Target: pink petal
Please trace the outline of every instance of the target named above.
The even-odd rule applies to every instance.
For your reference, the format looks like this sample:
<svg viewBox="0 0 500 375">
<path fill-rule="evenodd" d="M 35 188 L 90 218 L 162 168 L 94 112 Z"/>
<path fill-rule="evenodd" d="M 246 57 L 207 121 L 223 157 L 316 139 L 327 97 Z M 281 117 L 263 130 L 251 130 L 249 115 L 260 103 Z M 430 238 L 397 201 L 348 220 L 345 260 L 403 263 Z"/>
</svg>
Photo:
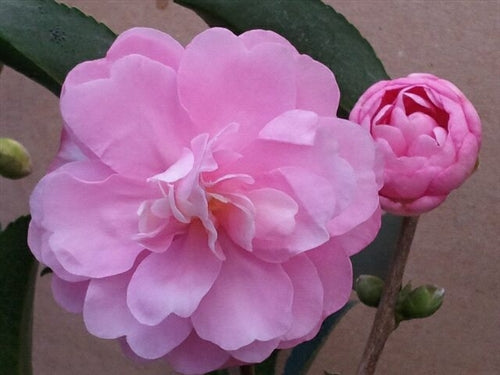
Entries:
<svg viewBox="0 0 500 375">
<path fill-rule="evenodd" d="M 256 211 L 255 215 L 256 237 L 263 239 L 276 236 L 285 236 L 290 235 L 295 228 L 296 223 L 295 218 L 299 208 L 296 202 L 288 195 L 276 189 L 264 188 L 263 189 L 253 190 L 247 194 L 254 206 Z"/>
<path fill-rule="evenodd" d="M 396 215 L 413 216 L 419 215 L 433 209 L 442 203 L 446 199 L 446 195 L 442 196 L 424 196 L 413 201 L 403 202 L 396 200 L 391 199 L 383 196 L 380 197 L 381 203 L 382 208 L 387 212 L 392 213 Z"/>
<path fill-rule="evenodd" d="M 259 136 L 260 139 L 272 140 L 300 145 L 313 145 L 315 140 L 316 132 L 318 125 L 318 115 L 314 112 L 299 110 L 291 110 L 273 119 L 260 131 Z"/>
<path fill-rule="evenodd" d="M 298 53 L 292 45 L 284 38 L 280 35 L 272 31 L 257 29 L 242 33 L 239 38 L 244 44 L 247 49 L 250 50 L 259 45 L 265 43 L 275 43 L 280 44 L 295 51 L 295 53 L 298 57 Z"/>
<path fill-rule="evenodd" d="M 203 299 L 192 317 L 193 326 L 200 337 L 210 341 L 227 350 L 236 350 L 257 340 L 262 341 L 268 341 L 280 336 L 289 330 L 292 320 L 292 310 L 293 288 L 291 281 L 280 265 L 263 262 L 236 247 L 227 239 L 223 237 L 222 247 L 226 250 L 227 258 L 222 267 L 219 276 L 210 291 Z"/>
<path fill-rule="evenodd" d="M 379 206 L 378 196 L 383 168 L 377 155 L 375 146 L 368 132 L 351 122 L 343 120 L 325 120 L 324 126 L 320 128 L 318 135 L 320 140 L 327 139 L 334 137 L 338 143 L 338 148 L 337 152 L 342 162 L 349 165 L 341 168 L 342 163 L 338 161 L 338 170 L 331 174 L 333 181 L 342 181 L 342 184 L 335 184 L 337 201 L 337 213 L 328 224 L 328 230 L 331 235 L 339 235 L 347 232 L 372 216 Z"/>
<path fill-rule="evenodd" d="M 63 126 L 60 142 L 60 146 L 57 154 L 55 159 L 51 163 L 48 169 L 50 172 L 69 162 L 80 161 L 87 160 L 95 157 L 88 148 L 81 144 L 77 144 L 74 136 L 72 136 L 68 128 Z"/>
<path fill-rule="evenodd" d="M 96 80 L 78 85 L 67 84 L 61 98 L 61 112 L 68 127 L 77 139 L 88 147 L 106 164 L 118 172 L 128 176 L 149 177 L 162 172 L 177 159 L 183 145 L 191 136 L 185 134 L 190 132 L 190 126 L 184 111 L 180 106 L 177 98 L 176 75 L 172 69 L 150 59 L 137 55 L 131 55 L 118 60 L 111 65 L 109 78 Z M 68 80 L 71 82 L 71 72 Z"/>
<path fill-rule="evenodd" d="M 410 200 L 419 198 L 426 192 L 437 173 L 442 169 L 440 168 L 431 166 L 427 166 L 413 172 L 396 169 L 387 169 L 385 175 L 385 183 L 384 187 L 380 192 L 380 194 L 386 196 L 401 197 L 405 200 Z"/>
<path fill-rule="evenodd" d="M 126 302 L 126 294 L 127 286 L 132 272 L 128 272 L 119 275 L 106 278 L 96 279 L 91 279 L 87 292 L 84 304 L 83 315 L 84 321 L 88 331 L 92 334 L 100 338 L 113 339 L 123 336 L 136 329 L 139 325 L 128 309 Z"/>
<path fill-rule="evenodd" d="M 324 294 L 323 301 L 323 314 L 325 317 L 337 311 L 345 305 L 349 299 L 352 286 L 352 266 L 349 257 L 341 250 L 339 250 L 327 243 L 317 249 L 307 252 L 307 255 L 315 266 L 322 282 Z"/>
<path fill-rule="evenodd" d="M 428 135 L 423 134 L 417 137 L 410 146 L 407 152 L 407 156 L 423 156 L 429 158 L 434 155 L 440 151 L 440 147 L 434 138 Z"/>
<path fill-rule="evenodd" d="M 153 326 L 141 325 L 127 335 L 126 341 L 134 353 L 143 358 L 150 359 L 154 359 L 162 357 L 180 344 L 188 337 L 192 330 L 192 326 L 189 319 L 181 318 L 171 313 L 167 318 L 157 325 Z"/>
<path fill-rule="evenodd" d="M 68 311 L 74 313 L 81 313 L 83 309 L 84 301 L 89 283 L 89 281 L 75 282 L 68 282 L 60 278 L 55 273 L 52 277 L 51 286 L 53 295 L 58 304 Z"/>
<path fill-rule="evenodd" d="M 114 61 L 122 57 L 129 55 L 136 54 L 144 56 L 170 67 L 176 70 L 184 50 L 182 46 L 174 39 L 169 35 L 158 30 L 150 28 L 142 28 L 138 27 L 129 29 L 119 35 L 109 50 L 106 56 L 108 60 Z"/>
<path fill-rule="evenodd" d="M 284 167 L 279 170 L 289 184 L 300 203 L 299 206 L 305 210 L 321 229 L 320 232 L 333 215 L 335 205 L 331 203 L 335 196 L 332 184 L 327 179 L 304 168 L 299 168 L 291 167 Z M 311 194 L 311 186 L 314 186 L 314 194 Z M 321 242 L 321 239 L 317 239 Z"/>
<path fill-rule="evenodd" d="M 62 88 L 61 95 L 62 97 L 66 90 L 71 86 L 79 85 L 84 83 L 94 81 L 92 80 L 104 79 L 109 77 L 109 64 L 107 60 L 103 58 L 104 59 L 100 59 L 89 61 L 85 61 L 79 64 L 72 69 L 67 75 Z"/>
<path fill-rule="evenodd" d="M 271 355 L 272 351 L 277 347 L 280 340 L 278 339 L 274 339 L 266 342 L 260 341 L 255 341 L 252 343 L 236 350 L 230 351 L 231 356 L 241 361 L 248 363 L 256 363 L 261 362 Z"/>
<path fill-rule="evenodd" d="M 345 233 L 332 236 L 330 242 L 332 247 L 342 249 L 349 257 L 357 253 L 363 249 L 374 240 L 381 226 L 381 210 L 379 206 L 373 211 L 372 216 L 367 219 Z"/>
<path fill-rule="evenodd" d="M 230 238 L 239 246 L 246 250 L 251 251 L 253 250 L 252 241 L 255 235 L 255 208 L 252 202 L 245 196 L 238 194 L 229 194 L 225 196 L 229 202 L 224 204 L 222 208 L 213 212 L 220 223 Z"/>
<path fill-rule="evenodd" d="M 322 321 L 323 315 L 323 287 L 322 282 L 314 265 L 306 255 L 301 254 L 294 257 L 282 265 L 292 281 L 294 292 L 294 299 L 292 307 L 293 320 L 291 328 L 282 338 L 282 340 L 293 340 L 308 334 Z"/>
<path fill-rule="evenodd" d="M 177 371 L 183 374 L 190 375 L 195 375 L 204 374 L 219 368 L 227 362 L 230 358 L 228 353 L 212 343 L 201 339 L 197 336 L 195 332 L 192 332 L 190 336 L 180 345 L 167 354 L 166 358 L 169 364 Z"/>
<path fill-rule="evenodd" d="M 39 222 L 51 235 L 49 239 L 49 246 L 63 267 L 72 274 L 90 277 L 103 277 L 120 273 L 131 268 L 142 247 L 131 239 L 137 231 L 137 210 L 143 199 L 148 199 L 152 193 L 146 186 L 117 175 L 102 178 L 106 173 L 98 163 L 89 161 L 71 163 L 46 176 L 37 187 L 41 209 L 45 214 Z M 34 208 L 35 217 L 39 215 Z"/>
<path fill-rule="evenodd" d="M 401 156 L 405 153 L 407 148 L 407 144 L 400 129 L 396 127 L 389 125 L 377 125 L 372 128 L 372 132 L 375 139 L 379 141 L 382 139 L 388 142 L 392 150 L 397 156 Z"/>
<path fill-rule="evenodd" d="M 293 52 L 288 46 L 272 43 L 258 44 L 250 50 L 246 49 L 245 43 L 226 29 L 212 28 L 200 34 L 187 46 L 178 71 L 179 83 L 179 93 L 181 102 L 189 113 L 192 120 L 201 128 L 213 135 L 222 127 L 234 122 L 239 123 L 244 134 L 242 139 L 252 139 L 264 124 L 286 110 L 294 108 L 295 100 L 295 79 L 294 75 Z"/>
<path fill-rule="evenodd" d="M 54 273 L 60 278 L 69 282 L 78 282 L 88 280 L 88 278 L 70 273 L 63 267 L 56 257 L 49 245 L 49 239 L 52 234 L 52 231 L 47 231 L 39 224 L 38 220 L 40 220 L 38 211 L 33 208 L 35 204 L 31 203 L 32 211 L 32 218 L 30 222 L 28 234 L 28 244 L 30 249 L 37 260 L 51 268 Z M 31 202 L 36 195 L 39 195 L 34 193 L 41 191 L 37 187 L 32 195 L 30 200 Z"/>
<path fill-rule="evenodd" d="M 182 317 L 189 317 L 198 306 L 201 300 L 210 289 L 219 272 L 222 263 L 213 255 L 207 244 L 207 236 L 202 226 L 192 223 L 189 231 L 185 236 L 177 238 L 166 252 L 159 254 L 150 254 L 138 266 L 131 279 L 127 296 L 128 306 L 138 321 L 148 325 L 157 325 L 170 314 L 174 313 Z"/>
<path fill-rule="evenodd" d="M 306 55 L 300 55 L 296 60 L 297 82 L 297 108 L 313 111 L 322 116 L 335 116 L 339 105 L 340 97 L 340 92 L 334 74 L 324 65 L 314 60 L 310 57 Z"/>
</svg>

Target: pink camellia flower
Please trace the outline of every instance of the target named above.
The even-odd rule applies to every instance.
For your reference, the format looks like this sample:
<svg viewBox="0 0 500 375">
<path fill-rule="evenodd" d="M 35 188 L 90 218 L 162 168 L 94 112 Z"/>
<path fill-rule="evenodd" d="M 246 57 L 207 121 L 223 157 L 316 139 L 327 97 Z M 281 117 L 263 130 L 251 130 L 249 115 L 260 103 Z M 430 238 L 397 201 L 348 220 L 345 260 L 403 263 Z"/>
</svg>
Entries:
<svg viewBox="0 0 500 375">
<path fill-rule="evenodd" d="M 324 318 L 341 308 L 349 298 L 352 281 L 350 256 L 372 241 L 381 223 L 378 196 L 382 174 L 371 135 L 356 124 L 335 117 L 340 94 L 332 73 L 325 66 L 298 52 L 285 40 L 273 32 L 254 30 L 235 37 L 229 30 L 214 28 L 198 35 L 185 49 L 164 32 L 137 27 L 120 35 L 103 59 L 81 63 L 68 74 L 61 93 L 61 108 L 64 124 L 61 147 L 48 175 L 42 179 L 31 196 L 32 218 L 28 242 L 36 257 L 54 270 L 52 287 L 56 300 L 69 311 L 82 312 L 88 332 L 102 338 L 121 340 L 127 353 L 147 359 L 165 358 L 176 370 L 188 374 L 198 374 L 226 366 L 263 361 L 275 348 L 288 348 L 315 336 Z"/>
<path fill-rule="evenodd" d="M 450 192 L 460 186 L 472 172 L 477 161 L 481 140 L 481 126 L 479 117 L 473 106 L 460 90 L 450 82 L 428 74 L 412 74 L 407 77 L 390 81 L 380 81 L 369 88 L 359 99 L 350 115 L 350 120 L 360 124 L 371 132 L 383 152 L 385 161 L 384 185 L 380 193 L 382 209 L 392 213 L 402 215 L 417 215 L 430 210 L 442 203 Z"/>
</svg>

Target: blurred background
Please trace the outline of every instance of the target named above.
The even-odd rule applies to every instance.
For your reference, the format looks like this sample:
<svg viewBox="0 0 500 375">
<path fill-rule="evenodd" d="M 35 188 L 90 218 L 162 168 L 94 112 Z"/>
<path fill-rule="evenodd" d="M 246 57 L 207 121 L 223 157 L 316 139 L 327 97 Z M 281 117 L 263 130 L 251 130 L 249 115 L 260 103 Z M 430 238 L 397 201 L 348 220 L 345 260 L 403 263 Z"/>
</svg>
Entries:
<svg viewBox="0 0 500 375">
<path fill-rule="evenodd" d="M 327 0 L 331 5 L 357 27 L 374 48 L 390 76 L 396 78 L 415 72 L 429 72 L 454 82 L 474 104 L 482 120 L 484 136 L 478 171 L 439 208 L 421 218 L 405 275 L 405 281 L 412 280 L 414 285 L 434 283 L 447 289 L 443 307 L 431 318 L 406 322 L 390 337 L 378 366 L 377 374 L 395 375 L 406 374 L 459 374 L 491 375 L 500 373 L 500 245 L 500 170 L 499 166 L 500 136 L 498 111 L 500 94 L 500 0 L 410 0 Z M 38 279 L 36 288 L 33 349 L 34 375 L 60 375 L 117 374 L 166 375 L 173 374 L 162 361 L 140 365 L 131 362 L 122 355 L 117 342 L 98 339 L 87 333 L 81 317 L 65 312 L 54 303 L 50 290 L 50 275 Z M 57 150 L 61 124 L 57 96 L 5 66 L 0 78 L 0 136 L 17 139 L 27 147 L 34 159 L 34 173 L 27 178 L 15 181 L 0 179 L 0 221 L 3 227 L 18 216 L 28 213 L 28 197 Z M 149 26 L 165 31 L 185 45 L 207 26 L 199 17 L 169 0 L 63 0 L 62 2 L 79 8 L 119 33 L 133 26 Z M 329 339 L 310 371 L 310 375 L 322 375 L 324 370 L 345 375 L 354 374 L 371 326 L 375 310 L 358 304 L 343 320 Z"/>
</svg>

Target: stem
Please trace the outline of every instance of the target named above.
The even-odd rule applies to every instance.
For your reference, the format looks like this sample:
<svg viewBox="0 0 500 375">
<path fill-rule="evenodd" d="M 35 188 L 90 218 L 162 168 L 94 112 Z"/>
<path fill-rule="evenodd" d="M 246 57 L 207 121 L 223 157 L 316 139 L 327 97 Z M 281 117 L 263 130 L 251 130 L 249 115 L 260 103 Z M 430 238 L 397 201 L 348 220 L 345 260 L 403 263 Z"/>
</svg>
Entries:
<svg viewBox="0 0 500 375">
<path fill-rule="evenodd" d="M 358 368 L 357 375 L 373 375 L 378 361 L 388 337 L 397 326 L 395 315 L 395 307 L 402 284 L 402 278 L 415 232 L 419 217 L 405 217 L 403 220 L 401 231 L 398 241 L 385 282 L 384 288 L 371 331 L 360 363 Z"/>
<path fill-rule="evenodd" d="M 245 365 L 240 367 L 240 371 L 241 375 L 255 375 L 255 369 L 253 365 Z"/>
</svg>

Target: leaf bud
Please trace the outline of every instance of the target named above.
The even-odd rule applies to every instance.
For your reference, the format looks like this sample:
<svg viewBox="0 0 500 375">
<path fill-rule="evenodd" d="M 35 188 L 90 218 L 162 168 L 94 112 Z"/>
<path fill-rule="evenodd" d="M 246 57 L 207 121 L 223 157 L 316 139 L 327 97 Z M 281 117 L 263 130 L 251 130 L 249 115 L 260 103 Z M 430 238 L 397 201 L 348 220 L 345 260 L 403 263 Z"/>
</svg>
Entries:
<svg viewBox="0 0 500 375">
<path fill-rule="evenodd" d="M 30 154 L 22 144 L 10 138 L 0 138 L 0 175 L 7 178 L 14 179 L 18 179 L 26 176 L 30 174 L 32 170 L 32 166 Z"/>
<path fill-rule="evenodd" d="M 361 302 L 368 306 L 377 307 L 380 301 L 384 285 L 384 281 L 380 278 L 376 276 L 370 275 L 360 275 L 357 279 L 355 285 L 355 290 Z"/>
<path fill-rule="evenodd" d="M 401 319 L 404 320 L 423 318 L 430 316 L 436 312 L 443 303 L 445 290 L 442 288 L 432 285 L 423 285 L 413 290 L 400 301 L 397 312 Z"/>
</svg>

